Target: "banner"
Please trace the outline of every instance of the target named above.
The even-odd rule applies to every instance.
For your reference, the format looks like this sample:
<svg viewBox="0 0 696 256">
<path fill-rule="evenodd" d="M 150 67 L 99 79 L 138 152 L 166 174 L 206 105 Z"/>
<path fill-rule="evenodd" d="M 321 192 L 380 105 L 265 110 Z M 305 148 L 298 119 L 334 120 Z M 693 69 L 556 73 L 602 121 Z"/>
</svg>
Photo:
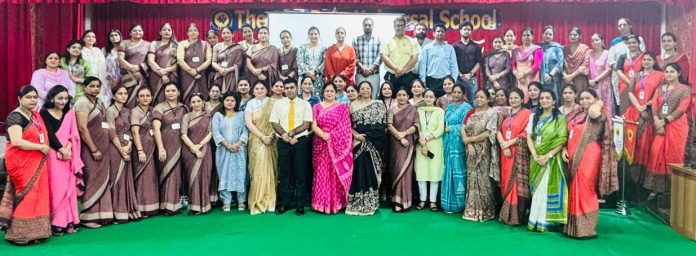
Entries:
<svg viewBox="0 0 696 256">
<path fill-rule="evenodd" d="M 613 140 L 615 148 L 617 155 L 617 161 L 620 160 L 623 154 L 624 146 L 624 122 L 623 118 L 616 116 L 612 118 L 613 126 Z"/>
<path fill-rule="evenodd" d="M 404 17 L 407 21 L 408 25 L 408 30 L 412 30 L 416 23 L 422 22 L 426 24 L 428 28 L 432 29 L 436 23 L 443 23 L 448 30 L 459 30 L 464 23 L 471 22 L 473 26 L 474 30 L 497 30 L 502 27 L 500 19 L 498 9 L 480 10 L 458 9 L 420 9 L 416 11 L 410 9 L 406 10 L 401 10 L 395 9 L 387 11 L 391 13 L 404 13 Z M 211 15 L 210 27 L 219 32 L 222 28 L 227 27 L 234 31 L 240 30 L 243 25 L 248 24 L 255 30 L 262 26 L 269 26 L 268 20 L 268 16 L 264 10 L 242 9 L 238 10 L 214 10 Z M 289 10 L 286 12 L 300 12 L 305 13 L 328 12 L 335 12 L 335 10 L 309 10 L 303 11 Z M 348 12 L 362 13 L 366 11 L 363 10 L 353 10 Z M 372 13 L 387 12 L 382 10 L 377 12 L 370 12 Z"/>
<path fill-rule="evenodd" d="M 637 127 L 638 123 L 626 120 L 625 119 L 623 124 L 624 130 L 624 155 L 628 163 L 628 164 L 632 164 L 634 157 L 635 149 L 637 138 Z"/>
</svg>

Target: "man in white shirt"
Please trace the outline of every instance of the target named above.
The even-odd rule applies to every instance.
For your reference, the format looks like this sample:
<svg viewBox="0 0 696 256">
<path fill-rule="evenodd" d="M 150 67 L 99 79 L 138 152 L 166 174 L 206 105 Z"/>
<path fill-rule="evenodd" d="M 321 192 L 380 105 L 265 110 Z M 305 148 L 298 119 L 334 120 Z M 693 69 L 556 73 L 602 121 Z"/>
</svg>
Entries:
<svg viewBox="0 0 696 256">
<path fill-rule="evenodd" d="M 306 180 L 310 161 L 309 146 L 310 146 L 309 129 L 313 119 L 313 115 L 311 105 L 307 101 L 297 97 L 298 93 L 297 82 L 294 78 L 289 78 L 284 81 L 284 88 L 286 97 L 275 102 L 269 120 L 279 140 L 277 140 L 278 160 L 278 189 L 276 210 L 276 214 L 283 214 L 287 208 L 293 205 L 297 207 L 296 214 L 301 216 L 305 213 L 304 209 Z M 296 195 L 293 199 L 292 190 L 294 186 Z M 294 181 L 292 185 L 289 181 Z"/>
</svg>

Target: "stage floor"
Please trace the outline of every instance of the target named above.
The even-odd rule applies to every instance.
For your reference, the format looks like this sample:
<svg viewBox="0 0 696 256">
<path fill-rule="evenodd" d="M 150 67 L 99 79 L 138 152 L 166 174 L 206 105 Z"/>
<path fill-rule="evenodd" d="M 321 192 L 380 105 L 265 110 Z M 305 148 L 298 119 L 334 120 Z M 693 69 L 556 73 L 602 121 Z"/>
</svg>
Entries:
<svg viewBox="0 0 696 256">
<path fill-rule="evenodd" d="M 397 214 L 383 208 L 374 216 L 360 217 L 341 214 L 329 216 L 309 211 L 303 216 L 297 217 L 292 210 L 281 216 L 270 213 L 254 216 L 234 210 L 224 214 L 219 208 L 206 215 L 198 216 L 179 215 L 171 217 L 159 216 L 136 222 L 108 226 L 95 230 L 83 228 L 76 234 L 54 237 L 41 244 L 24 247 L 13 246 L 4 241 L 0 241 L 0 255 L 100 255 L 264 255 L 356 255 L 360 254 L 417 255 L 629 255 L 694 255 L 696 251 L 696 242 L 691 241 L 672 230 L 652 216 L 637 210 L 629 217 L 618 216 L 608 209 L 600 213 L 599 237 L 589 240 L 577 240 L 568 238 L 559 232 L 536 233 L 528 231 L 525 227 L 510 227 L 495 221 L 479 223 L 462 220 L 460 214 L 433 213 L 426 210 Z"/>
</svg>

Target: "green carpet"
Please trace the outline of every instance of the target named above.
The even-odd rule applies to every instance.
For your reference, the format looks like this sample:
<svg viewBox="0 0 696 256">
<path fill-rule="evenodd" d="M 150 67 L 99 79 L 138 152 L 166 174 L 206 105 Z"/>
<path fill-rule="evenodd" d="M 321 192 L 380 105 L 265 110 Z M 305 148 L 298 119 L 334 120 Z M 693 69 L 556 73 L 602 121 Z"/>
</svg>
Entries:
<svg viewBox="0 0 696 256">
<path fill-rule="evenodd" d="M 359 217 L 340 214 L 331 216 L 310 212 L 298 218 L 292 210 L 281 216 L 270 213 L 254 216 L 234 210 L 225 214 L 218 208 L 209 214 L 200 216 L 179 215 L 171 217 L 159 216 L 132 223 L 108 226 L 95 230 L 83 229 L 75 234 L 52 238 L 41 244 L 19 248 L 0 240 L 0 255 L 24 256 L 55 255 L 201 255 L 205 254 L 228 255 L 372 255 L 380 253 L 394 255 L 601 255 L 696 255 L 696 243 L 687 239 L 644 212 L 634 210 L 633 215 L 626 217 L 618 216 L 610 210 L 603 210 L 600 215 L 599 237 L 589 240 L 577 240 L 568 238 L 559 232 L 538 233 L 527 231 L 526 227 L 510 227 L 495 221 L 477 223 L 462 220 L 460 214 L 433 213 L 426 210 L 397 214 L 383 208 L 374 216 Z"/>
</svg>

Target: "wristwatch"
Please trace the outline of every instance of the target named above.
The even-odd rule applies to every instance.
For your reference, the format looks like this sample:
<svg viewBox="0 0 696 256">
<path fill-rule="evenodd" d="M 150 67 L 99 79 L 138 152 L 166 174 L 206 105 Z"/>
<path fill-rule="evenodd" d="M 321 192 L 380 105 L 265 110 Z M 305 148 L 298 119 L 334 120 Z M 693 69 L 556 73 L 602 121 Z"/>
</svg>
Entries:
<svg viewBox="0 0 696 256">
<path fill-rule="evenodd" d="M 292 136 L 294 135 L 292 131 L 290 131 L 289 133 L 288 131 L 288 136 L 290 137 L 294 137 Z"/>
</svg>

